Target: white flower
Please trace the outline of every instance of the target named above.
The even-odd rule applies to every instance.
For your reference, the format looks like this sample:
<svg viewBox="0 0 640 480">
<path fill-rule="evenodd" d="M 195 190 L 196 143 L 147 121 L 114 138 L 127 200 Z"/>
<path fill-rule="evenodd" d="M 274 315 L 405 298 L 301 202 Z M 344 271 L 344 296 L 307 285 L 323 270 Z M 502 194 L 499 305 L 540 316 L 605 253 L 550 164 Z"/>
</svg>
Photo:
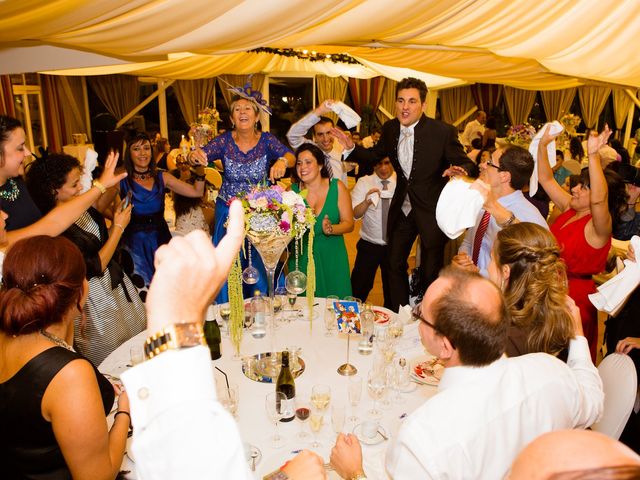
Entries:
<svg viewBox="0 0 640 480">
<path fill-rule="evenodd" d="M 301 196 L 295 192 L 291 191 L 286 191 L 282 192 L 282 203 L 288 206 L 292 207 L 297 204 L 300 203 L 304 204 L 304 202 Z"/>
</svg>

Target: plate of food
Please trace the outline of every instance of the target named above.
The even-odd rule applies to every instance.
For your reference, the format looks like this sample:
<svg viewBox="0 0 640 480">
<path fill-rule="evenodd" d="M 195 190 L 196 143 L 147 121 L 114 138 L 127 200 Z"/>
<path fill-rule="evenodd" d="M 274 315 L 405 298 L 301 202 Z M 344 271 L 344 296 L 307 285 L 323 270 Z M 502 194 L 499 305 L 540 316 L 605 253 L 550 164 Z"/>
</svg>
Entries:
<svg viewBox="0 0 640 480">
<path fill-rule="evenodd" d="M 383 307 L 373 307 L 372 310 L 376 316 L 375 322 L 379 325 L 385 325 L 389 323 L 393 317 L 394 313 L 390 310 Z"/>
<path fill-rule="evenodd" d="M 445 367 L 437 357 L 424 358 L 426 357 L 419 357 L 418 359 L 414 359 L 411 363 L 411 372 L 412 378 L 418 382 L 423 384 L 437 386 L 444 372 Z"/>
</svg>

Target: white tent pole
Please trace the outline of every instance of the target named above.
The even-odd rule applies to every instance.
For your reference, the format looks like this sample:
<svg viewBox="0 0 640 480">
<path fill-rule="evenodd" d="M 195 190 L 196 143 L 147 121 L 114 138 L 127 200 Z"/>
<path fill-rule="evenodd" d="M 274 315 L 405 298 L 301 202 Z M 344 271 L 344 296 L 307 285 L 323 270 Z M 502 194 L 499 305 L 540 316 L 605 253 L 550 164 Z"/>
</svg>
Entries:
<svg viewBox="0 0 640 480">
<path fill-rule="evenodd" d="M 163 138 L 168 138 L 169 134 L 168 133 L 167 110 L 166 101 L 166 88 L 161 88 L 164 86 L 165 80 L 160 78 L 157 83 L 158 89 L 161 93 L 158 96 L 159 115 L 160 133 Z"/>
<path fill-rule="evenodd" d="M 460 117 L 454 121 L 452 125 L 456 127 L 472 114 L 479 109 L 478 108 L 477 106 L 474 106 Z"/>
<path fill-rule="evenodd" d="M 634 103 L 640 108 L 640 101 L 636 96 L 631 90 L 627 88 L 627 89 L 624 90 Z"/>
<path fill-rule="evenodd" d="M 86 128 L 86 133 L 88 138 L 90 142 L 92 142 L 91 133 L 92 130 L 91 125 L 91 120 L 89 108 L 89 104 L 87 84 L 85 75 L 81 78 L 82 96 L 83 94 L 84 109 Z"/>
<path fill-rule="evenodd" d="M 121 119 L 117 122 L 116 129 L 122 126 L 138 112 L 154 99 L 161 93 L 162 93 L 170 86 L 176 81 L 171 79 L 169 82 L 165 83 L 149 96 L 128 113 Z"/>
<path fill-rule="evenodd" d="M 389 119 L 393 119 L 394 117 L 392 114 L 381 105 L 379 105 L 378 109 Z"/>
<path fill-rule="evenodd" d="M 261 111 L 260 116 L 260 120 L 263 132 L 270 132 L 270 115 L 267 114 Z M 267 75 L 263 83 L 262 88 L 262 94 L 264 99 L 269 100 L 269 85 L 270 79 L 268 75 Z"/>
</svg>

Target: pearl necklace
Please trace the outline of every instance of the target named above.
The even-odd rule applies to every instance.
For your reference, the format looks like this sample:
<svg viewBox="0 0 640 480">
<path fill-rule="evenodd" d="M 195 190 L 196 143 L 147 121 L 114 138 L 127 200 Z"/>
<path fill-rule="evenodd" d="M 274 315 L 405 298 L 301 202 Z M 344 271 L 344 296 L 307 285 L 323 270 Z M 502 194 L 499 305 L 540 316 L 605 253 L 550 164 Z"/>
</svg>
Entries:
<svg viewBox="0 0 640 480">
<path fill-rule="evenodd" d="M 18 197 L 20 195 L 20 191 L 17 184 L 14 179 L 9 179 L 4 186 L 0 187 L 0 198 L 4 200 L 11 201 L 15 201 Z"/>
<path fill-rule="evenodd" d="M 60 338 L 43 329 L 39 329 L 39 333 L 46 338 L 51 341 L 58 346 L 62 347 L 70 351 L 75 352 L 74 348 L 67 343 L 67 342 Z"/>
</svg>

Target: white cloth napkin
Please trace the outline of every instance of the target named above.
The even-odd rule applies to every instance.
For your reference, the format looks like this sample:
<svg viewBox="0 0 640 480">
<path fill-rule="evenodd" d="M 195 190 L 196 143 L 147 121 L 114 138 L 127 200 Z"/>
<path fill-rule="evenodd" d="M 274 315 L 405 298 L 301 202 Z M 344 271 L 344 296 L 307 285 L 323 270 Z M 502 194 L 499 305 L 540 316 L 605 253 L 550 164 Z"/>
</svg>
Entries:
<svg viewBox="0 0 640 480">
<path fill-rule="evenodd" d="M 357 124 L 361 122 L 361 117 L 352 109 L 342 102 L 338 101 L 333 103 L 330 107 L 331 110 L 338 115 L 348 129 L 354 128 Z"/>
<path fill-rule="evenodd" d="M 479 191 L 470 189 L 471 183 L 461 179 L 454 178 L 446 184 L 439 197 L 436 209 L 436 217 L 439 228 L 450 238 L 454 239 L 460 236 L 466 229 L 474 226 L 478 216 L 483 207 L 484 199 Z"/>
<path fill-rule="evenodd" d="M 552 134 L 560 134 L 564 129 L 563 125 L 555 119 L 553 122 L 545 124 L 536 134 L 532 140 L 529 147 L 529 151 L 532 155 L 534 160 L 534 167 L 533 172 L 530 178 L 529 194 L 532 198 L 536 193 L 538 188 L 537 157 L 538 146 L 541 139 L 547 126 L 551 125 L 550 132 Z M 556 146 L 555 141 L 551 141 L 547 147 L 547 153 L 550 165 L 553 168 L 556 164 Z"/>
<path fill-rule="evenodd" d="M 92 173 L 97 165 L 98 153 L 94 150 L 90 148 L 86 150 L 85 157 L 82 175 L 81 173 L 80 183 L 82 187 L 81 193 L 88 191 L 92 186 Z"/>
<path fill-rule="evenodd" d="M 411 306 L 409 305 L 403 305 L 405 306 L 400 305 L 398 311 L 398 319 L 403 325 L 407 325 L 411 323 L 412 323 L 413 319 L 411 314 L 412 310 Z"/>
<path fill-rule="evenodd" d="M 625 268 L 618 274 L 597 288 L 597 292 L 589 295 L 589 299 L 596 308 L 609 314 L 615 316 L 624 305 L 628 297 L 640 284 L 640 263 L 637 261 L 624 260 Z M 640 236 L 634 235 L 630 242 L 636 254 L 640 253 Z"/>
</svg>

